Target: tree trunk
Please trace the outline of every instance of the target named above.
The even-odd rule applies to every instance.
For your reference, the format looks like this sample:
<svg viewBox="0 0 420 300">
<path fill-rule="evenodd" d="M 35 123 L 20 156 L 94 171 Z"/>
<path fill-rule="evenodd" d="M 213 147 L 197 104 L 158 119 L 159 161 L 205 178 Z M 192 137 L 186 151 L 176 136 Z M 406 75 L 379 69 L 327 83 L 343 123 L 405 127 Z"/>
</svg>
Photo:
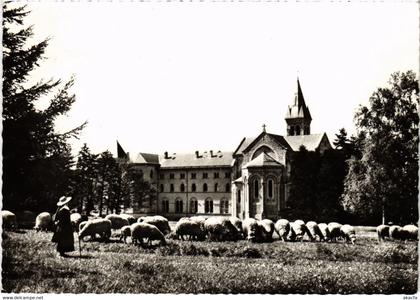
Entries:
<svg viewBox="0 0 420 300">
<path fill-rule="evenodd" d="M 382 224 L 385 225 L 385 205 L 386 204 L 382 203 Z"/>
</svg>

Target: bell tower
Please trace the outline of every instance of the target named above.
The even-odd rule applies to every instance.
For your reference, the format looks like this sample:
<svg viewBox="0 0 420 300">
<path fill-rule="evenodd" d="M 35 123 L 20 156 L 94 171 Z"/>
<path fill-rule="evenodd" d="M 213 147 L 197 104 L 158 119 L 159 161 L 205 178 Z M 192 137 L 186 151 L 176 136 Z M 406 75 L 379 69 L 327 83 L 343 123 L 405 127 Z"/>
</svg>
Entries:
<svg viewBox="0 0 420 300">
<path fill-rule="evenodd" d="M 288 107 L 285 119 L 287 123 L 287 136 L 310 135 L 310 124 L 312 120 L 308 107 L 306 106 L 302 91 L 300 84 L 299 79 L 297 79 L 297 94 L 296 92 L 293 105 Z"/>
</svg>

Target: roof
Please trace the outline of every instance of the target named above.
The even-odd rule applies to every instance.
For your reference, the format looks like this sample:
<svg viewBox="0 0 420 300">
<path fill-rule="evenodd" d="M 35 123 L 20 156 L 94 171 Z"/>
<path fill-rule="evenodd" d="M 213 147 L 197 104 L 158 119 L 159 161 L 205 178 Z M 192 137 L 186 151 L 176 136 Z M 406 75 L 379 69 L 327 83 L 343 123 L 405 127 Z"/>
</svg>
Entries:
<svg viewBox="0 0 420 300">
<path fill-rule="evenodd" d="M 237 149 L 234 151 L 233 155 L 237 154 L 241 154 L 257 137 L 247 137 L 243 138 Z"/>
<path fill-rule="evenodd" d="M 259 154 L 259 155 L 244 166 L 245 168 L 254 167 L 278 167 L 283 165 L 277 161 L 272 157 L 266 153 L 264 152 L 263 152 Z"/>
<path fill-rule="evenodd" d="M 284 138 L 291 147 L 293 151 L 299 151 L 300 146 L 303 145 L 309 151 L 315 151 L 318 147 L 325 133 L 321 134 L 300 135 L 294 136 L 285 136 Z"/>
<path fill-rule="evenodd" d="M 141 164 L 159 164 L 159 158 L 158 154 L 140 153 L 138 153 L 138 154 L 132 163 Z"/>
<path fill-rule="evenodd" d="M 248 138 L 244 138 L 238 148 L 234 153 L 235 154 L 241 154 L 253 145 L 262 135 L 266 135 L 272 138 L 285 148 L 290 150 L 292 149 L 287 142 L 283 136 L 269 133 L 267 133 L 263 131 L 259 136 L 255 137 Z"/>
<path fill-rule="evenodd" d="M 233 152 L 223 152 L 219 151 L 211 155 L 211 152 L 198 153 L 198 151 L 195 153 L 185 153 L 169 155 L 167 159 L 165 156 L 160 156 L 159 159 L 161 165 L 161 169 L 170 168 L 184 168 L 188 167 L 192 168 L 219 167 L 230 167 L 233 159 Z M 199 154 L 197 158 L 197 153 Z"/>
<path fill-rule="evenodd" d="M 296 94 L 295 92 L 295 97 L 294 102 L 292 106 L 288 106 L 288 108 L 285 119 L 303 118 L 306 119 L 312 120 L 311 115 L 307 106 L 306 106 L 302 90 L 300 86 L 300 84 L 299 79 L 297 80 L 298 90 Z"/>
<path fill-rule="evenodd" d="M 266 135 L 268 135 L 279 142 L 283 147 L 289 150 L 293 149 L 292 148 L 287 141 L 284 136 L 283 136 L 269 133 Z"/>
</svg>

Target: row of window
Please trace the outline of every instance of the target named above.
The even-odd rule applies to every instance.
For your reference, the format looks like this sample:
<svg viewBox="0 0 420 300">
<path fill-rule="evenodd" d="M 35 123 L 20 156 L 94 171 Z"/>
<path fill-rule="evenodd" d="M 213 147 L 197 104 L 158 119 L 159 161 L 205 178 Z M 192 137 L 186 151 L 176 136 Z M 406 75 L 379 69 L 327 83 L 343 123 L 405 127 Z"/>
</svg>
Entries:
<svg viewBox="0 0 420 300">
<path fill-rule="evenodd" d="M 204 179 L 208 179 L 209 178 L 209 174 L 207 172 L 203 172 L 202 174 L 202 178 Z M 190 178 L 192 179 L 196 179 L 197 177 L 197 173 L 190 173 Z M 213 178 L 220 178 L 219 172 L 214 172 L 213 174 Z M 186 178 L 186 174 L 184 173 L 180 173 L 179 176 L 180 179 L 184 179 Z M 175 179 L 175 173 L 169 173 L 169 179 Z M 231 174 L 230 172 L 225 172 L 225 178 L 230 178 Z M 160 179 L 165 179 L 165 174 L 163 173 L 160 174 Z"/>
<path fill-rule="evenodd" d="M 298 125 L 293 126 L 293 125 L 289 127 L 289 135 L 293 136 L 296 135 L 301 135 L 301 132 L 302 128 Z M 310 133 L 310 127 L 308 126 L 303 126 L 303 134 L 305 135 L 309 135 Z"/>
<path fill-rule="evenodd" d="M 204 183 L 202 187 L 202 192 L 209 192 L 209 189 L 207 183 Z M 179 187 L 179 192 L 185 192 L 186 187 L 184 183 L 181 183 Z M 192 183 L 190 192 L 198 192 L 197 189 L 197 185 L 194 183 Z M 215 182 L 213 190 L 215 192 L 219 192 L 221 191 L 217 182 L 216 184 Z M 175 188 L 174 184 L 170 184 L 169 188 L 169 192 L 175 192 Z M 230 184 L 228 183 L 226 183 L 225 188 L 225 192 L 230 192 Z M 160 187 L 160 191 L 161 193 L 165 192 L 165 188 L 164 184 L 161 184 Z"/>
<path fill-rule="evenodd" d="M 267 182 L 267 188 L 268 198 L 271 199 L 273 198 L 274 194 L 274 184 L 272 179 L 269 179 Z M 260 189 L 260 185 L 258 179 L 255 179 L 253 183 L 253 194 L 255 199 L 259 198 Z"/>
<path fill-rule="evenodd" d="M 228 214 L 229 212 L 229 200 L 224 199 L 220 201 L 220 213 L 223 214 Z M 210 198 L 206 198 L 204 205 L 205 203 L 204 212 L 207 213 L 213 213 L 213 200 Z M 181 199 L 177 199 L 175 203 L 175 213 L 184 213 L 184 201 Z M 198 201 L 194 198 L 190 200 L 189 212 L 192 213 L 197 213 L 198 211 Z M 165 213 L 169 213 L 169 200 L 162 200 L 162 212 Z"/>
</svg>

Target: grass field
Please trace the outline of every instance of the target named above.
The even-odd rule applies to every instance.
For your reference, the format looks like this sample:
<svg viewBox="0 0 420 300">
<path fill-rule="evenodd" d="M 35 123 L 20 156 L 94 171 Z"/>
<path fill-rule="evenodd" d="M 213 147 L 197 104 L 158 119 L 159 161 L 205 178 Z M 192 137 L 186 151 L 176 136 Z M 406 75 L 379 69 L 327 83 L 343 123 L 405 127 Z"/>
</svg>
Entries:
<svg viewBox="0 0 420 300">
<path fill-rule="evenodd" d="M 417 292 L 418 265 L 417 242 L 386 242 L 379 245 L 371 228 L 357 227 L 357 244 L 306 242 L 296 243 L 276 241 L 272 243 L 253 244 L 246 241 L 232 242 L 193 242 L 169 240 L 167 246 L 144 249 L 133 245 L 120 243 L 115 237 L 108 244 L 95 241 L 83 243 L 82 257 L 77 250 L 71 254 L 71 258 L 61 258 L 57 256 L 54 245 L 50 242 L 52 233 L 44 233 L 28 230 L 3 234 L 3 256 L 2 269 L 3 291 L 9 293 L 207 293 L 266 293 L 285 294 L 289 293 L 346 294 L 412 294 Z"/>
</svg>

